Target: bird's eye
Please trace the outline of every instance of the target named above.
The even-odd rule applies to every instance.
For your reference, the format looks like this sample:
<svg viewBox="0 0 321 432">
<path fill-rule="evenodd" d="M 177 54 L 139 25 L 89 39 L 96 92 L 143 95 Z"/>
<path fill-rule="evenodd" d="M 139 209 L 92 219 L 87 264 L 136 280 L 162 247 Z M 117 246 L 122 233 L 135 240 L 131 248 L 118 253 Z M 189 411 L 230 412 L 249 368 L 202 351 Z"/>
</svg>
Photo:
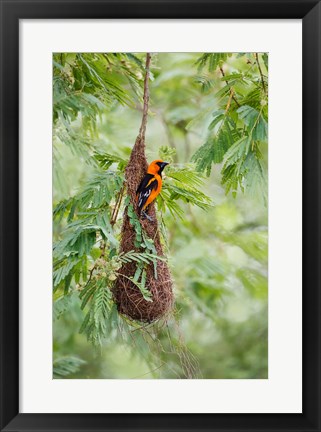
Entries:
<svg viewBox="0 0 321 432">
<path fill-rule="evenodd" d="M 161 162 L 157 162 L 156 164 L 160 167 L 161 167 Z"/>
</svg>

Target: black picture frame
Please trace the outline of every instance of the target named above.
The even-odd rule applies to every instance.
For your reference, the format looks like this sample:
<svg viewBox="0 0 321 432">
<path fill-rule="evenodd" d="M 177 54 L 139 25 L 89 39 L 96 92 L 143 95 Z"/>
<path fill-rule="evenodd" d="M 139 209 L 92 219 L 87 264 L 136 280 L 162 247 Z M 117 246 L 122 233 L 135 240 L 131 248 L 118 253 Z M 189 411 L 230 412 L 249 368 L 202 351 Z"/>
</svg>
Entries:
<svg viewBox="0 0 321 432">
<path fill-rule="evenodd" d="M 1 374 L 0 399 L 1 431 L 193 431 L 199 430 L 232 431 L 321 431 L 320 403 L 320 392 L 320 311 L 320 195 L 321 161 L 320 142 L 321 120 L 320 103 L 321 69 L 321 9 L 320 2 L 308 0 L 180 0 L 167 1 L 163 0 L 94 0 L 39 1 L 21 0 L 0 0 L 1 26 L 1 132 L 0 161 L 1 165 L 0 220 L 0 262 Z M 303 25 L 303 395 L 303 414 L 49 414 L 19 414 L 19 407 L 19 180 L 19 19 L 61 19 L 142 18 L 201 18 L 302 19 Z"/>
</svg>

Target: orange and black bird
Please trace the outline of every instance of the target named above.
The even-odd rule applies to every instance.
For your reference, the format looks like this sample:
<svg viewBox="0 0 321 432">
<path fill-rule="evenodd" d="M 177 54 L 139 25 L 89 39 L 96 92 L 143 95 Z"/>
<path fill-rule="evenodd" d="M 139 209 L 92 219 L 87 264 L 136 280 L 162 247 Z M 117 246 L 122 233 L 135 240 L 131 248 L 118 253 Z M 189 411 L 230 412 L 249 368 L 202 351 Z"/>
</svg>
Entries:
<svg viewBox="0 0 321 432">
<path fill-rule="evenodd" d="M 140 211 L 148 220 L 152 221 L 152 218 L 146 214 L 145 210 L 155 199 L 161 191 L 162 187 L 162 172 L 168 163 L 161 160 L 154 160 L 148 167 L 147 172 L 143 178 L 136 192 L 136 198 L 138 203 L 138 207 Z"/>
</svg>

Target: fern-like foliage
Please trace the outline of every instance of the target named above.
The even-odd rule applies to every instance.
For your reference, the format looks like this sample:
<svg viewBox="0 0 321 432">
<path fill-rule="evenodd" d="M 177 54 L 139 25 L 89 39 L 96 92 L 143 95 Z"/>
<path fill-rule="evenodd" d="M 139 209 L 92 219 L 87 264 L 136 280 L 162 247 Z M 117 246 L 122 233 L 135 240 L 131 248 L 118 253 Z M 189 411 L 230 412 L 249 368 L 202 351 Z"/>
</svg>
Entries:
<svg viewBox="0 0 321 432">
<path fill-rule="evenodd" d="M 86 364 L 86 362 L 78 357 L 74 356 L 68 356 L 64 357 L 59 357 L 54 360 L 53 365 L 53 377 L 57 379 L 61 379 L 69 376 L 78 372 L 82 366 Z"/>
<path fill-rule="evenodd" d="M 92 116 L 93 112 L 99 112 L 96 108 L 101 108 L 102 104 L 109 106 L 117 102 L 124 104 L 131 105 L 134 101 L 133 97 L 130 92 L 126 91 L 124 84 L 128 83 L 138 96 L 141 96 L 142 83 L 143 79 L 143 66 L 140 61 L 136 56 L 123 53 L 112 54 L 96 53 L 75 53 L 63 54 L 54 54 L 53 63 L 54 85 L 54 101 L 53 110 L 54 120 L 58 119 L 59 113 L 64 117 L 70 121 L 75 119 L 80 112 L 84 118 Z"/>
<path fill-rule="evenodd" d="M 122 276 L 127 278 L 137 286 L 142 294 L 145 300 L 152 302 L 151 295 L 146 286 L 146 269 L 147 265 L 152 264 L 154 268 L 154 275 L 157 280 L 157 261 L 159 260 L 164 261 L 166 258 L 156 255 L 156 250 L 153 241 L 144 236 L 144 241 L 142 244 L 142 252 L 128 251 L 130 252 L 119 254 L 119 262 L 124 263 L 135 262 L 137 265 L 135 274 L 131 277 L 126 276 L 120 273 Z M 150 250 L 155 250 L 155 255 L 145 251 L 149 249 Z"/>
<path fill-rule="evenodd" d="M 204 145 L 199 148 L 192 157 L 192 161 L 196 163 L 197 170 L 201 172 L 205 172 L 208 177 L 211 172 L 212 163 L 221 163 L 226 152 L 232 145 L 235 139 L 239 138 L 239 132 L 233 119 L 221 110 L 213 113 L 214 120 L 209 125 L 210 132 L 216 128 L 216 133 L 210 133 L 207 140 Z"/>
<path fill-rule="evenodd" d="M 80 193 L 69 199 L 61 202 L 56 205 L 53 213 L 55 218 L 66 220 L 66 225 L 60 239 L 55 242 L 53 251 L 54 261 L 54 265 L 53 282 L 55 291 L 63 289 L 64 293 L 68 294 L 71 282 L 74 278 L 75 283 L 79 284 L 81 280 L 86 282 L 88 275 L 88 266 L 95 258 L 95 249 L 100 255 L 99 248 L 99 243 L 102 242 L 112 249 L 116 249 L 118 245 L 118 240 L 110 221 L 112 210 L 116 197 L 123 185 L 123 177 L 121 173 L 113 172 L 108 172 L 101 174 L 97 174 L 85 187 Z"/>
<path fill-rule="evenodd" d="M 146 285 L 146 265 L 157 263 L 157 260 L 164 260 L 165 258 L 143 251 L 139 252 L 135 251 L 128 251 L 130 252 L 115 254 L 116 255 L 102 253 L 92 266 L 90 272 L 88 279 L 85 285 L 81 287 L 79 297 L 81 301 L 81 309 L 86 312 L 83 322 L 79 331 L 87 336 L 87 339 L 95 345 L 101 345 L 103 341 L 108 335 L 108 331 L 112 325 L 110 321 L 114 319 L 115 307 L 112 298 L 111 289 L 116 278 L 120 275 L 127 278 L 139 288 L 145 300 L 152 301 L 150 293 Z M 133 261 L 138 266 L 135 273 L 131 278 L 121 273 L 122 265 Z"/>
<path fill-rule="evenodd" d="M 212 164 L 222 164 L 222 183 L 226 189 L 226 193 L 231 192 L 235 197 L 238 190 L 245 191 L 262 197 L 265 204 L 267 199 L 266 168 L 262 161 L 262 149 L 265 150 L 268 138 L 268 111 L 267 90 L 268 86 L 267 77 L 263 75 L 262 68 L 267 68 L 267 54 L 258 54 L 252 55 L 240 53 L 239 57 L 245 56 L 250 65 L 248 72 L 240 73 L 234 71 L 226 73 L 229 55 L 217 53 L 205 53 L 197 61 L 198 69 L 202 70 L 207 67 L 209 73 L 213 73 L 216 79 L 222 81 L 222 87 L 215 95 L 219 108 L 212 112 L 213 118 L 208 127 L 208 135 L 206 141 L 192 156 L 192 160 L 196 165 L 197 170 L 209 176 L 211 172 Z M 205 90 L 203 84 L 201 89 Z"/>
<path fill-rule="evenodd" d="M 114 164 L 116 164 L 118 169 L 118 170 L 123 172 L 128 162 L 127 160 L 119 156 L 113 154 L 105 153 L 97 153 L 97 151 L 94 155 L 94 158 L 97 162 L 100 168 L 107 170 Z"/>
<path fill-rule="evenodd" d="M 230 54 L 226 53 L 204 53 L 196 62 L 197 67 L 198 65 L 198 71 L 202 71 L 207 65 L 209 72 L 213 72 L 221 65 L 225 62 Z"/>
<path fill-rule="evenodd" d="M 92 342 L 95 345 L 101 345 L 103 338 L 107 337 L 107 328 L 108 319 L 111 309 L 113 306 L 111 299 L 110 282 L 106 277 L 98 277 L 91 280 L 80 293 L 80 298 L 82 301 L 81 307 L 83 310 L 88 303 L 89 306 L 79 332 L 85 334 L 88 340 Z"/>
<path fill-rule="evenodd" d="M 168 207 L 169 202 L 173 202 L 179 200 L 199 207 L 204 210 L 209 210 L 212 205 L 211 199 L 202 191 L 202 187 L 204 180 L 200 174 L 191 168 L 185 167 L 183 168 L 178 168 L 167 171 L 167 180 L 164 184 L 161 196 L 164 202 L 164 205 Z M 177 215 L 181 217 L 181 211 Z M 168 210 L 172 210 L 170 206 Z"/>
<path fill-rule="evenodd" d="M 179 201 L 197 206 L 204 210 L 208 210 L 213 204 L 210 198 L 201 190 L 204 183 L 204 176 L 197 170 L 195 170 L 195 164 L 183 164 L 180 166 L 173 164 L 166 169 L 166 176 L 163 182 L 162 191 L 158 199 L 158 206 L 161 211 L 168 210 L 174 218 L 178 218 L 183 219 L 184 215 L 184 210 L 180 205 Z M 159 153 L 161 158 L 172 163 L 176 153 L 176 150 L 170 147 L 162 146 Z"/>
<path fill-rule="evenodd" d="M 54 143 L 58 141 L 69 146 L 75 152 L 83 156 L 87 154 L 83 150 L 83 146 L 93 145 L 92 139 L 96 133 L 96 125 L 103 112 L 112 108 L 117 104 L 132 106 L 142 97 L 143 75 L 144 67 L 139 58 L 132 54 L 120 53 L 55 53 L 53 57 L 53 127 Z M 79 119 L 81 123 L 81 132 L 77 133 L 77 125 L 71 124 Z"/>
</svg>

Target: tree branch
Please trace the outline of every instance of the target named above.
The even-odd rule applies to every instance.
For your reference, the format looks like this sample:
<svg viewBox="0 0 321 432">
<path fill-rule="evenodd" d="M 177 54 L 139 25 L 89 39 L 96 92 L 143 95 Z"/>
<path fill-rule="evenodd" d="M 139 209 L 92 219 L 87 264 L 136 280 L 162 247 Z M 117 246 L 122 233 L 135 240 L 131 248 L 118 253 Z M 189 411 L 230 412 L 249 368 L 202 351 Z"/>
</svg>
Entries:
<svg viewBox="0 0 321 432">
<path fill-rule="evenodd" d="M 262 86 L 265 94 L 267 94 L 266 89 L 265 83 L 264 80 L 263 75 L 260 64 L 259 59 L 258 53 L 255 53 L 255 56 L 258 67 L 260 74 Z"/>
<path fill-rule="evenodd" d="M 146 173 L 148 165 L 145 154 L 145 134 L 148 115 L 149 93 L 149 78 L 150 72 L 149 72 L 151 57 L 151 53 L 146 53 L 146 67 L 144 80 L 142 118 L 140 128 L 133 148 L 131 153 L 130 158 L 125 170 L 125 179 L 127 188 L 127 192 L 134 204 L 135 202 L 136 190 L 144 174 Z"/>
<path fill-rule="evenodd" d="M 232 98 L 238 107 L 240 107 L 240 105 L 234 94 L 234 91 L 232 87 L 230 87 L 230 93 L 232 96 Z M 221 65 L 220 68 L 220 70 L 223 77 L 225 77 L 225 74 L 223 69 Z M 228 80 L 225 80 L 226 83 L 229 84 Z"/>
<path fill-rule="evenodd" d="M 149 87 L 150 65 L 151 55 L 150 53 L 146 53 L 146 63 L 145 70 L 146 70 L 144 82 L 144 94 L 143 99 L 144 103 L 143 108 L 143 113 L 141 126 L 139 131 L 139 135 L 141 139 L 145 137 L 146 126 L 147 122 L 148 109 L 149 97 Z"/>
<path fill-rule="evenodd" d="M 230 107 L 231 101 L 231 100 L 233 97 L 234 93 L 234 89 L 231 87 L 230 91 L 230 95 L 227 103 L 225 111 L 225 115 L 226 115 Z"/>
<path fill-rule="evenodd" d="M 112 221 L 110 223 L 112 227 L 116 222 L 120 208 L 124 192 L 125 188 L 125 185 L 123 185 L 117 196 L 117 197 L 114 209 L 112 213 L 111 220 Z"/>
</svg>

